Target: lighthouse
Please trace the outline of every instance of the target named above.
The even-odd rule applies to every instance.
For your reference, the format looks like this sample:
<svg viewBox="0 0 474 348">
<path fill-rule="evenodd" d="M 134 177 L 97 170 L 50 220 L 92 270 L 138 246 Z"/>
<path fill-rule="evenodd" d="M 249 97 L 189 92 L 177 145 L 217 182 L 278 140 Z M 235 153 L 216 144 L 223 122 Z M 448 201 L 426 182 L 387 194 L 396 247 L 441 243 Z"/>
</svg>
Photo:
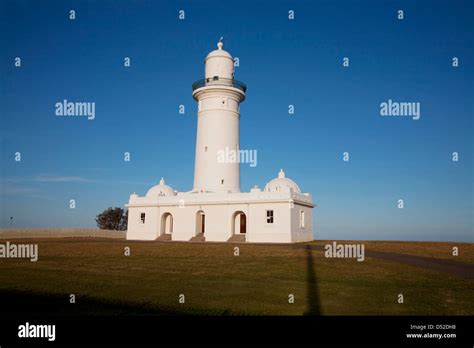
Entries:
<svg viewBox="0 0 474 348">
<path fill-rule="evenodd" d="M 246 87 L 243 83 L 234 79 L 234 62 L 232 56 L 223 49 L 222 38 L 217 44 L 217 49 L 209 53 L 205 59 L 205 78 L 196 82 L 192 85 L 193 91 L 193 97 L 198 103 L 194 177 L 193 192 L 240 193 L 240 164 L 238 160 L 231 163 L 217 159 L 219 151 L 239 153 L 240 142 L 239 138 L 240 104 L 245 99 Z"/>
<path fill-rule="evenodd" d="M 217 49 L 210 52 L 205 59 L 205 72 L 204 79 L 199 80 L 192 85 L 192 94 L 198 105 L 197 118 L 197 131 L 195 155 L 194 181 L 192 190 L 179 191 L 168 185 L 163 178 L 142 196 L 135 193 L 131 194 L 127 206 L 129 210 L 128 219 L 127 239 L 132 240 L 186 241 L 199 242 L 209 241 L 214 242 L 293 243 L 313 240 L 313 225 L 312 210 L 315 206 L 310 193 L 301 191 L 300 187 L 281 170 L 276 177 L 267 182 L 263 189 L 256 185 L 249 191 L 241 190 L 240 181 L 240 154 L 247 150 L 240 149 L 240 103 L 244 101 L 246 96 L 246 85 L 234 78 L 234 62 L 232 56 L 223 49 L 222 37 L 217 44 Z M 231 156 L 222 156 L 223 152 Z"/>
</svg>

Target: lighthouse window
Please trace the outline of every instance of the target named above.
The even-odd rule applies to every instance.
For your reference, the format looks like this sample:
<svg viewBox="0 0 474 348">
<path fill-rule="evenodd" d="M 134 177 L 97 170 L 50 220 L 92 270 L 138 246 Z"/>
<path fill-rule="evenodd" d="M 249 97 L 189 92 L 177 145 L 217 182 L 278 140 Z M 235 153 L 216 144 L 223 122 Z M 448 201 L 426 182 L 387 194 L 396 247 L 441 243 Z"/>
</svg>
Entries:
<svg viewBox="0 0 474 348">
<path fill-rule="evenodd" d="M 301 210 L 300 213 L 300 228 L 304 228 L 305 226 L 305 214 L 303 210 Z"/>
<path fill-rule="evenodd" d="M 221 184 L 224 184 L 224 179 L 222 179 L 221 182 Z"/>
<path fill-rule="evenodd" d="M 145 213 L 141 213 L 140 216 L 140 220 L 143 225 L 145 222 Z"/>
<path fill-rule="evenodd" d="M 267 219 L 267 223 L 273 223 L 274 221 L 274 214 L 273 210 L 268 210 L 266 211 Z"/>
<path fill-rule="evenodd" d="M 215 81 L 219 80 L 219 77 L 217 76 L 213 76 L 213 80 Z"/>
<path fill-rule="evenodd" d="M 208 148 L 209 147 L 205 146 L 205 152 L 207 152 Z"/>
</svg>

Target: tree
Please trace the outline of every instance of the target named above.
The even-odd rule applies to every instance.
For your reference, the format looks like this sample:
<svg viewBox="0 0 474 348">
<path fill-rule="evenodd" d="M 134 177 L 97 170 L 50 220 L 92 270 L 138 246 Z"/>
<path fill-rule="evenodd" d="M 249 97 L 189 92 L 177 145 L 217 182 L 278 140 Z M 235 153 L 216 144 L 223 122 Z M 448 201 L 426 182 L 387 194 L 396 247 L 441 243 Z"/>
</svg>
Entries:
<svg viewBox="0 0 474 348">
<path fill-rule="evenodd" d="M 105 210 L 101 213 L 96 216 L 96 220 L 97 226 L 101 229 L 118 230 L 122 231 L 127 229 L 128 215 L 128 210 L 124 211 L 124 209 L 117 207 L 113 208 L 109 207 L 109 208 Z"/>
<path fill-rule="evenodd" d="M 123 231 L 127 230 L 128 224 L 128 210 L 125 210 L 123 214 L 122 213 L 122 218 L 119 225 L 119 230 Z"/>
</svg>

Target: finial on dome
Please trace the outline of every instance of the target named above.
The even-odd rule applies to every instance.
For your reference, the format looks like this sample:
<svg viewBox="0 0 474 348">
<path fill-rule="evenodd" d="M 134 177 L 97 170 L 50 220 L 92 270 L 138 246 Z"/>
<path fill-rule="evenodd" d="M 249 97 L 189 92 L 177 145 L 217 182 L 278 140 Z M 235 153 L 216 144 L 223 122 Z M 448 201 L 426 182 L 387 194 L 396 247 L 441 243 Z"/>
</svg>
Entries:
<svg viewBox="0 0 474 348">
<path fill-rule="evenodd" d="M 223 46 L 223 36 L 221 36 L 217 45 L 218 49 L 221 50 L 222 50 Z"/>
<path fill-rule="evenodd" d="M 284 178 L 285 177 L 285 173 L 282 168 L 281 170 L 280 168 L 280 172 L 278 174 L 279 179 L 280 178 Z"/>
<path fill-rule="evenodd" d="M 159 182 L 160 185 L 165 185 L 165 181 L 163 177 L 162 177 Z"/>
</svg>

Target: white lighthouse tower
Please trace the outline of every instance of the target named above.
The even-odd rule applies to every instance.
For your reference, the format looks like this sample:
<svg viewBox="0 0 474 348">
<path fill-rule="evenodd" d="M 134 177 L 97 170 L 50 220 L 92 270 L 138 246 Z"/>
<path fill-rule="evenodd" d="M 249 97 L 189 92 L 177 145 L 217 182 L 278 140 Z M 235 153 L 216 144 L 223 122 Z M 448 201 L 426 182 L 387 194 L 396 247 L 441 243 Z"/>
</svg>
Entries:
<svg viewBox="0 0 474 348">
<path fill-rule="evenodd" d="M 281 170 L 277 177 L 267 182 L 263 189 L 255 185 L 249 192 L 241 191 L 240 182 L 240 154 L 247 151 L 239 148 L 240 103 L 246 98 L 246 85 L 234 79 L 234 62 L 232 56 L 223 49 L 222 38 L 217 45 L 217 49 L 209 53 L 205 59 L 205 78 L 196 82 L 192 86 L 194 99 L 198 102 L 197 131 L 193 190 L 187 191 L 178 191 L 167 185 L 163 178 L 143 196 L 132 194 L 127 205 L 129 210 L 128 219 L 127 239 L 135 240 L 184 241 L 199 242 L 210 241 L 214 242 L 293 243 L 313 240 L 313 223 L 312 210 L 315 206 L 309 193 L 302 192 L 299 186 Z"/>
<path fill-rule="evenodd" d="M 235 193 L 240 192 L 240 165 L 238 160 L 226 162 L 219 158 L 219 153 L 239 153 L 239 140 L 240 104 L 245 98 L 246 85 L 234 79 L 234 62 L 232 56 L 223 49 L 222 37 L 217 45 L 217 49 L 209 53 L 205 59 L 205 79 L 200 80 L 193 84 L 193 97 L 198 103 L 198 115 L 193 192 L 216 192 Z"/>
</svg>

